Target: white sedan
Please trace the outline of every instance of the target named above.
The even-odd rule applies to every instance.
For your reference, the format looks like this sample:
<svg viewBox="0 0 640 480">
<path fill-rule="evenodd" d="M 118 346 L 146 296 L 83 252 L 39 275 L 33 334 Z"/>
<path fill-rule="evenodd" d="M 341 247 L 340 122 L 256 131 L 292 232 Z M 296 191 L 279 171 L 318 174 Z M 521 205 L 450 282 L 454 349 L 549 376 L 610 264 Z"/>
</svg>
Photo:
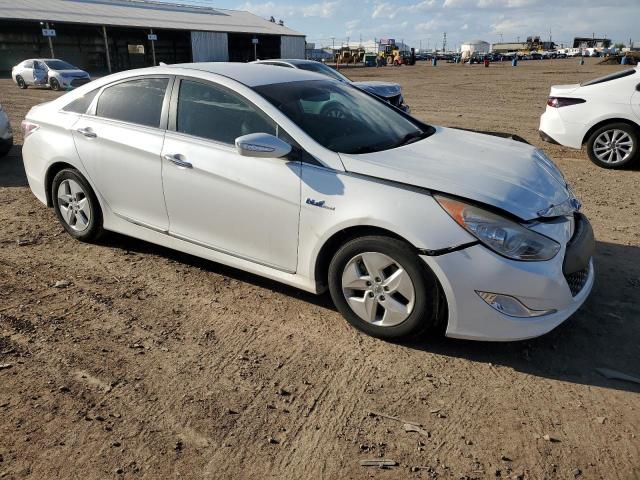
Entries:
<svg viewBox="0 0 640 480">
<path fill-rule="evenodd" d="M 539 134 L 546 141 L 577 149 L 586 144 L 587 152 L 591 161 L 600 167 L 615 169 L 628 167 L 640 160 L 640 67 L 635 67 L 580 84 L 552 86 L 546 109 L 540 120 Z"/>
<path fill-rule="evenodd" d="M 556 327 L 578 309 L 592 289 L 594 240 L 591 227 L 558 168 L 540 151 L 523 143 L 469 132 L 430 126 L 349 85 L 310 72 L 260 65 L 201 63 L 157 67 L 109 75 L 46 104 L 32 108 L 22 125 L 25 139 L 22 152 L 30 188 L 41 202 L 53 208 L 68 234 L 84 242 L 95 239 L 105 230 L 115 231 L 261 275 L 318 294 L 328 287 L 336 306 L 352 325 L 379 338 L 400 338 L 443 326 L 450 337 L 487 340 L 512 340 L 538 336 Z M 340 118 L 321 114 L 331 102 L 350 114 Z"/>
</svg>

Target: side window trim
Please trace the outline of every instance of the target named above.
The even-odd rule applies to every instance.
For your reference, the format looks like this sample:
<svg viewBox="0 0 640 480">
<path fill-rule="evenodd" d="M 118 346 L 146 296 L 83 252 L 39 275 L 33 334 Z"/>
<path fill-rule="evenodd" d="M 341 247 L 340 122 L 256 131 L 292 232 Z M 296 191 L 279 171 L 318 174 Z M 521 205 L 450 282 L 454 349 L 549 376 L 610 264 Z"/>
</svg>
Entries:
<svg viewBox="0 0 640 480">
<path fill-rule="evenodd" d="M 125 78 L 99 87 L 99 91 L 91 103 L 87 111 L 84 115 L 99 119 L 124 125 L 133 125 L 144 128 L 148 128 L 165 131 L 167 129 L 169 114 L 169 104 L 171 97 L 173 88 L 175 81 L 175 75 L 155 74 L 153 75 L 142 75 Z M 130 122 L 102 117 L 96 115 L 97 104 L 105 89 L 126 82 L 141 79 L 168 79 L 168 81 L 163 100 L 159 127 L 153 127 Z"/>
</svg>

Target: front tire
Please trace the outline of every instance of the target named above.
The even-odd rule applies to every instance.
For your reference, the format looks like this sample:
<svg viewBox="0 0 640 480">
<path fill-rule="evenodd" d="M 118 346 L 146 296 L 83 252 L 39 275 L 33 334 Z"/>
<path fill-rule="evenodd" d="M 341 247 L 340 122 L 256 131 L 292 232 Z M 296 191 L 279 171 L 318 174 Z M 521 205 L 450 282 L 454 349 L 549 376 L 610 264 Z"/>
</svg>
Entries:
<svg viewBox="0 0 640 480">
<path fill-rule="evenodd" d="M 414 249 L 404 241 L 384 236 L 367 236 L 354 239 L 344 244 L 335 254 L 330 264 L 328 274 L 329 289 L 335 305 L 349 323 L 360 330 L 374 337 L 391 340 L 415 336 L 437 325 L 439 316 L 438 311 L 440 293 L 435 275 L 419 258 Z"/>
<path fill-rule="evenodd" d="M 52 182 L 51 195 L 55 212 L 61 224 L 70 235 L 81 241 L 89 242 L 97 240 L 103 234 L 102 213 L 97 199 L 87 180 L 75 169 L 64 169 L 57 173 Z"/>
<path fill-rule="evenodd" d="M 50 88 L 55 91 L 60 91 L 61 89 L 61 87 L 59 81 L 55 78 L 51 78 L 49 81 Z"/>
<path fill-rule="evenodd" d="M 612 169 L 620 169 L 628 167 L 638 161 L 640 154 L 640 136 L 638 130 L 629 124 L 623 123 L 610 123 L 599 128 L 592 133 L 587 142 L 587 150 L 590 160 L 595 164 L 603 168 Z"/>
<path fill-rule="evenodd" d="M 19 88 L 22 89 L 26 89 L 27 87 L 27 85 L 23 78 L 19 75 L 17 76 L 16 77 L 16 82 Z"/>
</svg>

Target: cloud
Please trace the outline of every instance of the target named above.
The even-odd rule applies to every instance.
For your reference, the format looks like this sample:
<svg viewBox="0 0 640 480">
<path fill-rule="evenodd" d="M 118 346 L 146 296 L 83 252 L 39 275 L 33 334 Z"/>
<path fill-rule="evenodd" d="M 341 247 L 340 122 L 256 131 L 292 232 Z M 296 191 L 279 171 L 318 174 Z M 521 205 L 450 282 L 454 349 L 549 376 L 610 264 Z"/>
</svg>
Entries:
<svg viewBox="0 0 640 480">
<path fill-rule="evenodd" d="M 305 5 L 295 4 L 282 4 L 269 1 L 264 3 L 258 3 L 246 2 L 236 7 L 239 10 L 248 11 L 262 17 L 268 17 L 273 16 L 277 18 L 308 17 L 329 18 L 334 16 L 341 5 L 341 1 L 327 1 Z"/>
<path fill-rule="evenodd" d="M 393 19 L 400 14 L 415 14 L 427 11 L 437 6 L 436 0 L 424 0 L 417 3 L 407 5 L 388 2 L 384 2 L 375 4 L 371 17 L 372 18 L 386 18 Z"/>
</svg>

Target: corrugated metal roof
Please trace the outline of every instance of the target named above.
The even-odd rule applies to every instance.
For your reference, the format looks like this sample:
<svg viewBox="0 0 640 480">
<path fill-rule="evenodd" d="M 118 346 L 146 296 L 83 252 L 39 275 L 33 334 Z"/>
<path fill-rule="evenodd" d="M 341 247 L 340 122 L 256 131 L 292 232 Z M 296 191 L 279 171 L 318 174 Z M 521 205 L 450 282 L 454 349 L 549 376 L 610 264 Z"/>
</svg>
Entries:
<svg viewBox="0 0 640 480">
<path fill-rule="evenodd" d="M 238 32 L 282 35 L 305 36 L 299 32 L 266 20 L 248 12 L 141 0 L 0 0 L 0 19 L 26 20 L 119 26 L 226 32 Z"/>
</svg>

